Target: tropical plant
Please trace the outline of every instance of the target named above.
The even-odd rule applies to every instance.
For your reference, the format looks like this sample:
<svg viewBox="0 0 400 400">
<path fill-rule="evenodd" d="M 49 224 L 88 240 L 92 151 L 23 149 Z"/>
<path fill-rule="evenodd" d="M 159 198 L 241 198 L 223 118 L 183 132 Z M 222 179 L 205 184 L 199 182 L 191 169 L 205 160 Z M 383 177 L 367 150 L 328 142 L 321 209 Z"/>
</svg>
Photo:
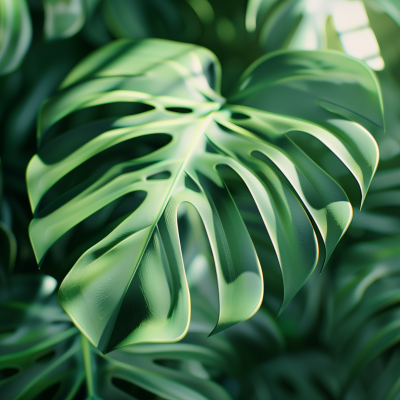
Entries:
<svg viewBox="0 0 400 400">
<path fill-rule="evenodd" d="M 169 347 L 162 344 L 145 344 L 115 352 L 110 356 L 104 356 L 95 349 L 71 322 L 68 317 L 59 306 L 55 295 L 56 281 L 49 276 L 29 275 L 21 275 L 14 278 L 9 290 L 2 293 L 0 308 L 2 315 L 0 345 L 1 350 L 0 367 L 2 378 L 0 382 L 0 389 L 5 398 L 20 399 L 37 399 L 41 398 L 72 399 L 86 389 L 88 397 L 95 399 L 116 397 L 121 399 L 142 398 L 165 398 L 202 400 L 211 398 L 224 400 L 230 398 L 223 389 L 207 377 L 209 372 L 201 365 L 212 366 L 214 375 L 220 371 L 235 371 L 237 360 L 229 360 L 217 351 L 195 343 L 179 343 Z M 189 364 L 188 368 L 183 368 L 185 364 Z M 149 397 L 152 392 L 156 397 Z"/>
<path fill-rule="evenodd" d="M 136 42 L 123 40 L 110 44 L 91 56 L 70 73 L 53 99 L 43 105 L 39 119 L 39 154 L 32 159 L 27 171 L 30 200 L 35 216 L 30 228 L 33 247 L 40 264 L 51 246 L 74 226 L 123 196 L 142 194 L 142 203 L 131 201 L 123 216 L 112 224 L 112 230 L 82 255 L 62 283 L 59 296 L 62 306 L 94 345 L 104 351 L 143 341 L 176 341 L 184 335 L 189 325 L 189 296 L 180 253 L 177 226 L 178 207 L 183 201 L 193 204 L 203 220 L 214 256 L 219 290 L 219 314 L 214 333 L 252 316 L 262 303 L 263 285 L 259 262 L 245 225 L 218 170 L 218 166 L 227 166 L 243 179 L 254 198 L 280 262 L 284 288 L 283 309 L 307 280 L 319 262 L 317 233 L 325 246 L 324 264 L 351 221 L 351 205 L 340 186 L 290 139 L 291 132 L 300 131 L 319 141 L 347 167 L 358 183 L 364 198 L 378 161 L 376 142 L 365 129 L 346 118 L 349 113 L 366 116 L 377 124 L 381 124 L 378 82 L 363 65 L 339 54 L 282 53 L 260 60 L 245 73 L 236 92 L 227 101 L 218 93 L 220 80 L 218 62 L 210 52 L 195 46 L 155 40 Z M 349 94 L 366 100 L 355 104 Z M 286 97 L 291 97 L 293 105 L 287 103 Z M 139 310 L 131 306 L 141 303 Z M 347 88 L 335 89 L 338 84 Z"/>
<path fill-rule="evenodd" d="M 2 174 L 0 178 L 0 387 L 1 399 L 116 399 L 354 400 L 395 399 L 399 397 L 398 307 L 399 163 L 399 8 L 396 0 L 347 1 L 259 0 L 170 0 L 162 2 L 137 0 L 0 0 L 0 153 Z M 380 46 L 367 56 L 353 53 L 346 40 L 363 40 L 357 51 L 370 47 L 365 35 Z M 352 22 L 352 34 L 342 27 Z"/>
</svg>

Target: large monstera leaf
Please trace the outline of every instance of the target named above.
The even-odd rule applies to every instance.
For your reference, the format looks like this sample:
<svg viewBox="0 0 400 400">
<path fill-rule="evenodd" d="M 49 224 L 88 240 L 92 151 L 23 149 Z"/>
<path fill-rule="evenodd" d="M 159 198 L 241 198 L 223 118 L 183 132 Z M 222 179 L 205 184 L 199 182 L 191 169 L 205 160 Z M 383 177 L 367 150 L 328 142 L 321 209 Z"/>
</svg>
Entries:
<svg viewBox="0 0 400 400">
<path fill-rule="evenodd" d="M 214 333 L 252 316 L 260 306 L 263 296 L 263 280 L 259 261 L 245 224 L 218 169 L 225 166 L 243 180 L 252 196 L 267 230 L 280 264 L 284 288 L 283 309 L 311 275 L 320 260 L 324 265 L 351 221 L 352 208 L 344 191 L 307 153 L 311 142 L 317 142 L 354 176 L 364 197 L 378 163 L 378 147 L 369 132 L 350 118 L 382 124 L 380 95 L 376 79 L 364 65 L 344 55 L 332 53 L 284 52 L 260 60 L 247 71 L 234 94 L 227 101 L 219 93 L 220 72 L 217 60 L 208 50 L 192 45 L 152 39 L 137 42 L 121 40 L 102 48 L 76 67 L 62 84 L 58 93 L 44 104 L 40 113 L 38 134 L 39 152 L 31 161 L 27 173 L 29 196 L 35 217 L 30 226 L 30 233 L 37 259 L 41 264 L 47 251 L 74 226 L 90 222 L 90 216 L 100 211 L 115 216 L 113 229 L 82 255 L 63 281 L 59 293 L 59 301 L 74 322 L 95 346 L 104 352 L 133 343 L 177 341 L 187 332 L 190 318 L 190 302 L 177 227 L 178 206 L 189 202 L 197 209 L 205 228 L 212 251 L 218 284 L 219 314 Z M 119 212 L 117 202 L 128 200 Z"/>
<path fill-rule="evenodd" d="M 231 398 L 223 388 L 211 379 L 223 373 L 234 373 L 238 366 L 238 360 L 226 345 L 224 349 L 208 347 L 192 341 L 174 344 L 154 344 L 140 345 L 115 351 L 112 355 L 104 356 L 94 348 L 72 323 L 57 303 L 56 290 L 56 282 L 51 276 L 35 275 L 15 275 L 8 291 L 1 291 L 0 298 L 0 390 L 4 400 L 51 398 L 57 400 L 81 398 L 102 399 L 128 399 L 159 398 L 175 400 L 193 399 L 200 400 L 212 399 L 219 400 L 227 400 Z"/>
</svg>

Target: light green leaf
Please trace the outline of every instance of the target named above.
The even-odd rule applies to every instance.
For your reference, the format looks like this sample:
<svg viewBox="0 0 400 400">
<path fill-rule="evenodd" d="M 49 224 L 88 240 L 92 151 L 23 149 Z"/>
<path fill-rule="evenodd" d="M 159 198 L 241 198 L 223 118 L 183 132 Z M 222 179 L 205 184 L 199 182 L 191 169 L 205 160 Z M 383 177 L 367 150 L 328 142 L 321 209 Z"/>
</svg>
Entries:
<svg viewBox="0 0 400 400">
<path fill-rule="evenodd" d="M 252 316 L 260 306 L 263 295 L 263 280 L 257 255 L 246 227 L 235 203 L 218 170 L 221 165 L 232 169 L 248 187 L 269 234 L 280 264 L 284 286 L 283 309 L 312 274 L 319 260 L 318 235 L 325 245 L 321 265 L 326 262 L 351 220 L 352 208 L 342 188 L 291 139 L 292 132 L 300 132 L 303 138 L 315 138 L 344 164 L 358 181 L 364 199 L 378 161 L 378 148 L 372 136 L 359 124 L 351 121 L 349 115 L 381 124 L 381 103 L 377 80 L 363 64 L 339 54 L 298 52 L 277 54 L 260 60 L 247 71 L 236 93 L 227 102 L 219 93 L 220 71 L 213 53 L 197 46 L 158 40 L 136 42 L 121 40 L 99 50 L 75 68 L 63 83 L 58 93 L 43 105 L 39 119 L 39 153 L 31 160 L 27 173 L 29 194 L 35 217 L 30 226 L 31 239 L 39 263 L 53 244 L 72 228 L 113 202 L 129 194 L 146 194 L 141 204 L 131 203 L 112 231 L 82 255 L 60 286 L 59 299 L 63 307 L 92 343 L 103 352 L 134 343 L 177 341 L 185 335 L 190 321 L 189 293 L 184 270 L 177 227 L 178 208 L 181 203 L 190 202 L 200 214 L 213 254 L 218 285 L 219 314 L 214 333 Z"/>
<path fill-rule="evenodd" d="M 0 75 L 6 74 L 12 71 L 18 67 L 27 52 L 31 42 L 32 30 L 31 22 L 28 8 L 26 0 L 0 0 Z"/>
<path fill-rule="evenodd" d="M 43 0 L 43 5 L 45 13 L 45 21 L 44 28 L 45 34 L 48 39 L 58 39 L 71 37 L 81 30 L 85 22 L 88 15 L 95 7 L 100 0 Z"/>
</svg>

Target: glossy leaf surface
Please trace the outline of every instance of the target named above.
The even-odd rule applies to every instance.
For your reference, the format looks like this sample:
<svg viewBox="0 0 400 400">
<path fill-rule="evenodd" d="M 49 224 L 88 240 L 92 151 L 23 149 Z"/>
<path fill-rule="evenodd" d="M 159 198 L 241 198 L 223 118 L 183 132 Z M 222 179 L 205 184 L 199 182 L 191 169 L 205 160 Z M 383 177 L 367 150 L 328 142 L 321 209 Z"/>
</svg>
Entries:
<svg viewBox="0 0 400 400">
<path fill-rule="evenodd" d="M 86 220 L 94 213 L 128 194 L 140 195 L 141 203 L 134 202 L 115 221 L 115 229 L 84 253 L 63 281 L 59 294 L 60 302 L 75 323 L 96 347 L 104 352 L 133 343 L 179 340 L 187 330 L 190 318 L 189 295 L 181 253 L 177 225 L 178 206 L 186 201 L 196 208 L 205 227 L 215 263 L 219 300 L 219 316 L 214 333 L 250 317 L 257 311 L 263 296 L 263 280 L 257 255 L 246 227 L 235 203 L 218 170 L 222 166 L 230 168 L 243 180 L 252 196 L 273 244 L 282 271 L 284 294 L 281 309 L 285 307 L 313 272 L 319 260 L 318 235 L 325 248 L 320 265 L 326 261 L 351 221 L 352 209 L 345 193 L 329 174 L 318 166 L 301 146 L 295 144 L 292 133 L 301 132 L 301 138 L 313 138 L 345 165 L 359 184 L 364 199 L 378 161 L 378 146 L 365 128 L 349 119 L 353 117 L 362 122 L 364 118 L 382 125 L 379 88 L 374 76 L 362 64 L 343 55 L 329 53 L 285 52 L 261 59 L 246 72 L 236 92 L 226 101 L 219 93 L 219 65 L 213 54 L 200 47 L 159 40 L 134 41 L 121 40 L 99 50 L 75 68 L 62 84 L 59 92 L 43 105 L 39 121 L 39 154 L 32 159 L 27 171 L 30 200 L 35 217 L 29 230 L 37 258 L 40 263 L 49 248 L 73 227 Z"/>
</svg>

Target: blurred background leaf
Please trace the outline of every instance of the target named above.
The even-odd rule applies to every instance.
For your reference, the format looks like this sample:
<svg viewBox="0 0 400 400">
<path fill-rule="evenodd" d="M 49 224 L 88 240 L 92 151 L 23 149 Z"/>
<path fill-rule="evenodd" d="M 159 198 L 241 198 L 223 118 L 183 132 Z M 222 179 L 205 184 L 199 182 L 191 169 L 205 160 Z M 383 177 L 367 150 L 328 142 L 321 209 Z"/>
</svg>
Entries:
<svg viewBox="0 0 400 400">
<path fill-rule="evenodd" d="M 43 275 L 18 275 L 13 278 L 9 290 L 1 292 L 0 305 L 1 320 L 0 325 L 0 389 L 4 399 L 30 399 L 51 398 L 55 400 L 92 398 L 101 399 L 173 399 L 180 400 L 191 399 L 202 400 L 206 399 L 225 400 L 231 399 L 230 395 L 219 385 L 212 381 L 222 374 L 227 373 L 239 375 L 235 369 L 241 369 L 234 348 L 222 345 L 209 346 L 205 341 L 201 342 L 188 339 L 183 343 L 168 345 L 163 344 L 139 345 L 116 351 L 108 356 L 104 356 L 93 348 L 84 336 L 74 327 L 69 318 L 58 305 L 56 294 L 56 282 L 53 278 Z"/>
</svg>

